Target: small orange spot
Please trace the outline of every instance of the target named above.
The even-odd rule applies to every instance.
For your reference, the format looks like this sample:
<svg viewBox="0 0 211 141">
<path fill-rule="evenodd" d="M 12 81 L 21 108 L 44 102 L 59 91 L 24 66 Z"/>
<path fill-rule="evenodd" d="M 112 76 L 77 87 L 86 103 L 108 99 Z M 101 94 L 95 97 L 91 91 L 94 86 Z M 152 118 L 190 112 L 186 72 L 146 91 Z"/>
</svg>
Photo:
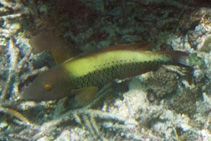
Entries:
<svg viewBox="0 0 211 141">
<path fill-rule="evenodd" d="M 44 85 L 44 87 L 46 90 L 50 90 L 52 87 L 52 85 L 48 83 Z"/>
</svg>

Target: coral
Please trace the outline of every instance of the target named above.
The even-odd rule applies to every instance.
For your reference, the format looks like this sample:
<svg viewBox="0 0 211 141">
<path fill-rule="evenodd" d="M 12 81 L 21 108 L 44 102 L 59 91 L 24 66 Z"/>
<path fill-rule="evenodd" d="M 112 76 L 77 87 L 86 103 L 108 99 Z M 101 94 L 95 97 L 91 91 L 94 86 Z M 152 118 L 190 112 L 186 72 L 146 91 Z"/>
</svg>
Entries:
<svg viewBox="0 0 211 141">
<path fill-rule="evenodd" d="M 195 28 L 199 23 L 201 19 L 201 17 L 204 13 L 205 12 L 201 10 L 191 9 L 187 9 L 187 10 L 183 12 L 180 18 L 180 21 L 182 22 L 180 22 L 178 27 L 180 31 L 184 34 L 191 29 L 191 30 Z M 186 14 L 186 13 L 190 13 L 191 14 Z"/>
<path fill-rule="evenodd" d="M 203 44 L 200 48 L 200 51 L 210 52 L 211 48 L 211 44 L 210 46 L 211 41 L 210 43 L 211 37 L 209 36 L 207 36 L 204 40 Z"/>
<path fill-rule="evenodd" d="M 12 109 L 7 108 L 3 107 L 0 107 L 0 111 L 11 115 L 14 116 L 15 116 L 23 122 L 27 124 L 30 124 L 30 121 L 25 117 L 23 115 Z"/>
<path fill-rule="evenodd" d="M 147 90 L 149 94 L 153 92 L 156 97 L 157 98 L 163 98 L 174 93 L 177 89 L 178 85 L 178 75 L 176 73 L 169 71 L 168 70 L 164 68 L 160 68 L 159 70 L 154 73 L 146 80 L 144 82 L 147 88 L 146 90 Z"/>
<path fill-rule="evenodd" d="M 182 2 L 179 0 L 145 0 L 141 1 L 133 0 L 129 1 L 125 0 L 119 1 L 110 0 L 106 1 L 100 0 L 95 0 L 91 1 L 85 0 L 38 0 L 29 1 L 25 0 L 1 0 L 0 5 L 0 52 L 0 117 L 0 140 L 82 140 L 211 140 L 210 113 L 211 109 L 210 82 L 211 77 L 210 68 L 211 62 L 209 45 L 210 39 L 210 9 L 199 7 L 209 2 L 195 0 Z M 102 90 L 100 96 L 91 103 L 83 107 L 78 108 L 73 98 L 65 98 L 57 101 L 39 102 L 24 102 L 19 99 L 22 90 L 41 72 L 54 65 L 51 55 L 44 48 L 43 52 L 34 52 L 35 44 L 30 44 L 34 37 L 38 36 L 41 32 L 48 32 L 58 44 L 66 45 L 71 49 L 80 49 L 87 52 L 112 45 L 123 43 L 133 43 L 153 40 L 153 50 L 175 50 L 184 51 L 190 53 L 188 64 L 192 66 L 193 71 L 186 75 L 181 67 L 164 66 L 154 72 L 147 73 L 127 81 L 122 87 L 116 88 L 122 84 L 109 85 Z M 46 41 L 40 37 L 36 43 L 41 43 Z M 125 85 L 129 86 L 129 90 L 125 93 L 126 88 L 122 89 Z"/>
<path fill-rule="evenodd" d="M 190 116 L 191 116 L 192 114 L 193 116 L 196 111 L 196 100 L 195 95 L 197 94 L 192 93 L 189 89 L 185 89 L 177 95 L 172 98 L 170 103 L 169 104 L 170 107 L 178 113 L 186 114 Z"/>
</svg>

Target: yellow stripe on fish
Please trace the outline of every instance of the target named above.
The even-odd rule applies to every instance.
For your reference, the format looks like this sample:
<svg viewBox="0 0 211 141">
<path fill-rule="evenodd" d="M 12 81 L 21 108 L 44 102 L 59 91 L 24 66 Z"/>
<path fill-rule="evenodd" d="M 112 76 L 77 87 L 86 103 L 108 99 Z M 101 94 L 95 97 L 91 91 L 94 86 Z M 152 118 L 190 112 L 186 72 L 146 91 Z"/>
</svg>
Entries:
<svg viewBox="0 0 211 141">
<path fill-rule="evenodd" d="M 97 70 L 100 70 L 114 66 L 114 65 L 131 63 L 147 62 L 160 60 L 163 62 L 171 61 L 169 60 L 172 59 L 168 56 L 164 54 L 147 51 L 140 52 L 127 50 L 112 50 L 114 51 L 100 53 L 92 56 L 89 56 L 85 58 L 81 58 L 73 60 L 68 61 L 64 63 L 64 67 L 66 68 L 69 73 L 70 77 L 76 78 L 74 77 L 80 77 L 89 73 L 93 72 Z"/>
</svg>

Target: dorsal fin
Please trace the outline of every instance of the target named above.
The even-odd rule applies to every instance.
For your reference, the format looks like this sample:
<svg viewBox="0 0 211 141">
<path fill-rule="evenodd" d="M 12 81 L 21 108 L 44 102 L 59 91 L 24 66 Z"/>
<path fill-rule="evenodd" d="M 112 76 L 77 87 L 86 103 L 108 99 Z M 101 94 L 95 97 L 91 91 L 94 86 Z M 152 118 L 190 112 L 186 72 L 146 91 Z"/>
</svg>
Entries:
<svg viewBox="0 0 211 141">
<path fill-rule="evenodd" d="M 123 44 L 112 46 L 102 50 L 99 50 L 99 52 L 103 51 L 102 52 L 106 51 L 117 50 L 134 50 L 141 51 L 148 50 L 150 48 L 151 44 L 150 42 L 144 42 L 146 43 L 141 43 L 127 44 Z"/>
</svg>

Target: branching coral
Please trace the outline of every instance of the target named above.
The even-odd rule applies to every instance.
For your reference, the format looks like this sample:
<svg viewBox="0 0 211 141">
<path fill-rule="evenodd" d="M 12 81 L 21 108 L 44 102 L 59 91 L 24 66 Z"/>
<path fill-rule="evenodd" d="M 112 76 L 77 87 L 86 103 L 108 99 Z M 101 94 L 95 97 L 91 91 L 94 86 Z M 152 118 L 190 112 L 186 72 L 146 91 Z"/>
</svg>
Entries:
<svg viewBox="0 0 211 141">
<path fill-rule="evenodd" d="M 107 1 L 97 0 L 93 1 L 81 0 L 71 1 L 73 0 L 36 1 L 15 0 L 9 1 L 5 0 L 1 0 L 0 5 L 0 42 L 1 49 L 0 52 L 0 88 L 1 92 L 0 111 L 0 139 L 17 140 L 36 140 L 40 139 L 51 140 L 71 139 L 104 140 L 176 140 L 210 140 L 210 84 L 210 50 L 203 43 L 210 33 L 210 29 L 209 9 L 194 8 L 189 2 L 182 3 L 178 0 L 170 0 L 166 1 L 162 0 L 139 1 L 135 0 L 129 1 Z M 191 53 L 196 53 L 190 56 L 189 63 L 194 66 L 193 83 L 189 82 L 180 73 L 164 68 L 159 69 L 157 72 L 145 74 L 135 79 L 129 83 L 130 91 L 122 93 L 119 91 L 107 90 L 111 87 L 107 87 L 102 91 L 100 96 L 87 106 L 77 109 L 69 106 L 75 105 L 66 99 L 48 102 L 21 102 L 18 98 L 24 87 L 39 73 L 46 70 L 45 63 L 43 63 L 39 57 L 43 54 L 34 54 L 33 50 L 34 46 L 28 44 L 29 37 L 42 31 L 50 31 L 52 35 L 57 34 L 59 38 L 70 46 L 88 51 L 120 43 L 127 43 L 147 41 L 153 39 L 156 43 L 155 50 L 160 44 L 165 48 L 171 45 L 174 50 L 185 51 Z M 69 9 L 62 7 L 68 7 L 73 6 Z M 205 49 L 200 50 L 201 46 Z"/>
<path fill-rule="evenodd" d="M 12 137 L 14 134 L 9 132 L 16 132 L 16 129 L 22 130 L 22 126 L 28 126 L 28 125 L 32 126 L 33 124 L 27 118 L 17 111 L 17 106 L 21 103 L 16 102 L 21 93 L 19 91 L 20 87 L 20 83 L 26 80 L 27 77 L 31 75 L 35 75 L 44 70 L 43 69 L 35 70 L 29 73 L 24 75 L 20 75 L 25 68 L 29 65 L 29 68 L 33 68 L 31 62 L 28 60 L 31 55 L 31 47 L 22 47 L 28 44 L 21 41 L 21 37 L 18 33 L 22 27 L 21 26 L 22 22 L 20 22 L 22 17 L 25 13 L 23 12 L 22 3 L 19 1 L 7 1 L 3 0 L 1 2 L 0 12 L 1 14 L 0 19 L 2 26 L 0 29 L 0 33 L 1 57 L 1 72 L 2 70 L 1 77 L 1 81 L 3 78 L 4 83 L 1 92 L 0 111 L 5 114 L 18 119 L 21 120 L 17 122 L 20 127 L 15 128 L 10 131 L 0 134 L 5 134 L 5 138 L 9 133 Z M 2 116 L 2 120 L 6 117 Z M 4 136 L 0 137 L 3 138 Z M 4 68 L 7 67 L 9 68 Z"/>
</svg>

